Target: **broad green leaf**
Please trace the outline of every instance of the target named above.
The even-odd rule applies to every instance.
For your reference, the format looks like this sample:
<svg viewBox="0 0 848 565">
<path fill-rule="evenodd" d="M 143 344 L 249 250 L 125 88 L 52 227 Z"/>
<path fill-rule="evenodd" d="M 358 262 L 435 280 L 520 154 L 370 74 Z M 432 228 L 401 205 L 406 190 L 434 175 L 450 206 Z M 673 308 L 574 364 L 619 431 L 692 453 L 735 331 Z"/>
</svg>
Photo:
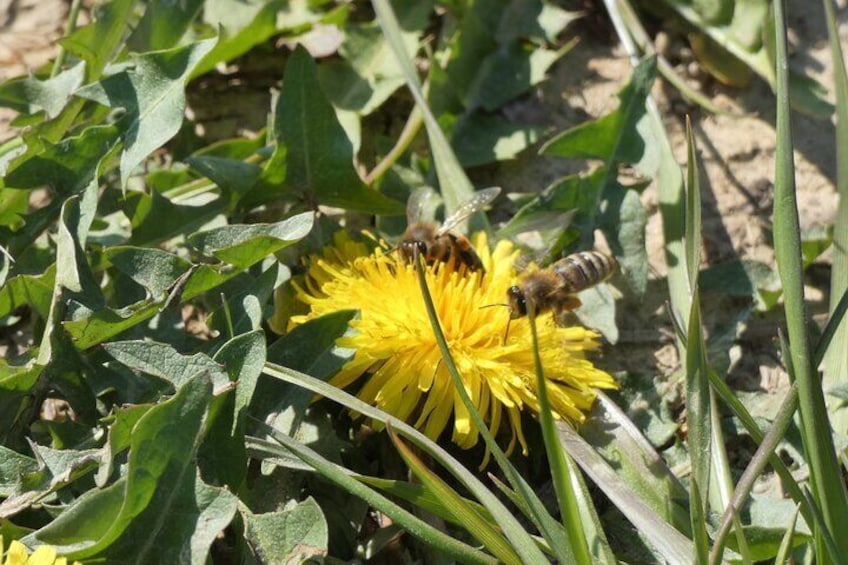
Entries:
<svg viewBox="0 0 848 565">
<path fill-rule="evenodd" d="M 15 494 L 19 487 L 22 477 L 28 475 L 37 471 L 37 461 L 31 457 L 23 455 L 4 446 L 0 446 L 0 497 L 8 498 Z"/>
<path fill-rule="evenodd" d="M 88 25 L 78 29 L 68 36 L 60 39 L 60 45 L 86 62 L 86 83 L 99 79 L 103 70 L 118 50 L 126 28 L 130 20 L 134 4 L 131 0 L 116 0 L 101 5 L 92 13 L 93 21 Z"/>
<path fill-rule="evenodd" d="M 240 487 L 247 471 L 247 457 L 244 438 L 246 425 L 247 407 L 250 403 L 259 377 L 263 369 L 266 352 L 264 334 L 260 331 L 252 331 L 238 336 L 225 343 L 213 358 L 216 362 L 224 365 L 231 381 L 236 383 L 235 393 L 228 394 L 215 413 L 213 404 L 213 419 L 207 437 L 199 452 L 201 471 L 205 477 L 214 477 L 217 484 L 225 484 L 235 491 Z"/>
<path fill-rule="evenodd" d="M 274 263 L 248 284 L 234 292 L 231 287 L 226 294 L 226 302 L 229 313 L 225 312 L 222 306 L 209 313 L 206 322 L 209 327 L 220 332 L 225 335 L 232 330 L 234 336 L 258 329 L 262 326 L 263 321 L 267 318 L 268 304 L 274 294 L 274 290 L 290 277 L 290 272 L 278 263 Z"/>
<path fill-rule="evenodd" d="M 200 229 L 215 217 L 227 209 L 227 199 L 218 198 L 201 205 L 179 204 L 173 202 L 158 192 L 147 194 L 133 192 L 128 194 L 122 204 L 126 215 L 130 220 L 132 228 L 132 237 L 128 243 L 135 245 L 153 244 Z"/>
<path fill-rule="evenodd" d="M 274 224 L 261 224 L 231 225 L 192 235 L 189 239 L 191 245 L 206 255 L 212 255 L 223 261 L 240 268 L 246 268 L 270 254 L 274 253 L 303 238 L 311 231 L 315 215 L 311 212 L 305 212 Z"/>
<path fill-rule="evenodd" d="M 276 34 L 286 34 L 295 37 L 308 31 L 313 24 L 344 19 L 349 8 L 345 5 L 335 6 L 330 3 L 328 12 L 318 12 L 319 5 L 302 2 L 290 2 L 282 0 L 266 0 L 246 3 L 242 0 L 205 0 L 203 7 L 203 20 L 211 30 L 221 30 L 220 38 L 216 46 L 201 62 L 195 71 L 195 76 L 211 71 L 218 63 L 232 60 L 247 52 L 252 48 L 263 43 Z"/>
<path fill-rule="evenodd" d="M 172 287 L 179 277 L 188 271 L 192 265 L 189 261 L 171 253 L 155 248 L 119 246 L 105 249 L 104 257 L 117 269 L 147 290 L 155 298 L 160 298 Z"/>
<path fill-rule="evenodd" d="M 25 223 L 24 217 L 27 213 L 29 209 L 29 191 L 0 187 L 0 226 L 5 232 L 6 228 L 12 232 L 20 229 Z"/>
<path fill-rule="evenodd" d="M 90 183 L 99 163 L 115 142 L 119 132 L 114 125 L 88 127 L 78 135 L 66 138 L 56 144 L 45 141 L 42 152 L 28 159 L 4 177 L 4 186 L 23 189 L 48 187 L 60 195 L 69 195 L 80 191 Z"/>
<path fill-rule="evenodd" d="M 713 25 L 728 22 L 732 16 L 734 11 L 734 0 L 692 0 L 693 9 L 701 15 L 707 23 Z"/>
<path fill-rule="evenodd" d="M 176 46 L 186 34 L 204 4 L 203 0 L 192 0 L 176 2 L 169 0 L 153 0 L 148 2 L 144 15 L 133 31 L 132 35 L 127 40 L 127 45 L 130 50 L 136 52 L 143 52 L 163 50 Z"/>
<path fill-rule="evenodd" d="M 278 141 L 285 144 L 287 169 L 286 184 L 310 205 L 322 204 L 379 214 L 402 214 L 405 206 L 365 186 L 354 168 L 352 145 L 320 87 L 314 62 L 303 47 L 297 47 L 287 64 L 282 87 L 277 103 L 274 126 Z"/>
<path fill-rule="evenodd" d="M 31 441 L 30 446 L 36 456 L 37 468 L 28 473 L 21 475 L 14 493 L 0 504 L 0 518 L 7 518 L 31 507 L 48 496 L 88 474 L 95 469 L 99 460 L 98 450 L 58 450 L 36 444 Z"/>
<path fill-rule="evenodd" d="M 29 306 L 43 319 L 47 318 L 49 311 L 55 279 L 55 263 L 39 275 L 20 275 L 10 278 L 0 289 L 0 318 L 6 317 L 22 306 Z"/>
<path fill-rule="evenodd" d="M 85 71 L 85 62 L 80 62 L 72 67 L 51 78 L 44 80 L 31 76 L 15 80 L 8 81 L 0 85 L 0 106 L 9 107 L 23 114 L 31 114 L 43 109 L 48 119 L 57 117 L 70 99 L 75 90 L 82 85 Z"/>
<path fill-rule="evenodd" d="M 225 192 L 230 195 L 230 204 L 235 204 L 240 197 L 251 189 L 259 179 L 263 170 L 257 165 L 239 160 L 207 155 L 198 155 L 189 158 L 186 162 L 195 170 L 213 182 Z"/>
<path fill-rule="evenodd" d="M 169 382 L 178 390 L 193 381 L 194 377 L 200 373 L 206 374 L 216 388 L 225 388 L 230 381 L 229 377 L 222 366 L 206 355 L 201 353 L 196 353 L 190 356 L 183 355 L 177 352 L 171 345 L 143 340 L 145 341 L 119 341 L 107 343 L 103 345 L 107 353 L 117 361 L 134 370 L 151 375 Z"/>
<path fill-rule="evenodd" d="M 268 348 L 268 361 L 303 372 L 323 380 L 327 379 L 339 371 L 353 356 L 352 350 L 339 347 L 334 343 L 349 330 L 349 323 L 357 313 L 353 309 L 331 313 L 309 321 L 297 327 L 279 339 Z M 253 413 L 263 416 L 273 412 L 273 426 L 292 434 L 299 429 L 314 394 L 299 387 L 285 385 L 273 380 L 264 380 L 259 383 L 259 391 L 253 404 L 254 408 Z"/>
<path fill-rule="evenodd" d="M 473 113 L 456 124 L 451 136 L 451 144 L 456 152 L 457 157 L 464 167 L 476 166 L 515 158 L 521 152 L 538 141 L 541 136 L 539 128 L 518 124 L 514 124 L 500 117 L 479 113 Z"/>
<path fill-rule="evenodd" d="M 131 445 L 132 437 L 132 430 L 141 417 L 153 408 L 153 404 L 141 404 L 116 407 L 106 421 L 109 425 L 107 442 L 103 447 L 103 457 L 95 479 L 97 485 L 102 488 L 107 485 L 114 469 L 114 459 Z"/>
<path fill-rule="evenodd" d="M 104 308 L 83 319 L 63 322 L 63 326 L 73 339 L 77 348 L 84 349 L 107 340 L 135 326 L 161 312 L 167 301 L 168 297 L 157 299 L 145 299 L 119 309 Z M 174 296 L 178 295 L 181 301 L 186 301 L 223 284 L 241 272 L 226 265 L 217 266 L 201 265 L 193 269 L 187 279 L 179 282 L 179 288 L 175 288 Z M 261 260 L 264 256 L 254 256 L 255 262 Z"/>
<path fill-rule="evenodd" d="M 320 507 L 312 498 L 308 498 L 290 509 L 262 514 L 255 514 L 246 510 L 241 511 L 245 526 L 245 540 L 258 560 L 263 563 L 282 562 L 302 562 L 311 558 L 319 558 L 327 555 L 329 536 L 328 526 Z"/>
<path fill-rule="evenodd" d="M 216 38 L 196 42 L 186 46 L 148 54 L 131 56 L 132 66 L 97 83 L 88 85 L 78 91 L 77 95 L 94 101 L 111 108 L 122 108 L 127 112 L 122 121 L 124 147 L 120 166 L 122 187 L 126 187 L 126 183 L 136 167 L 151 153 L 173 137 L 179 130 L 183 122 L 185 103 L 184 87 L 194 67 L 215 46 Z"/>
<path fill-rule="evenodd" d="M 374 111 L 398 88 L 404 84 L 403 74 L 377 22 L 350 24 L 345 28 L 345 40 L 339 48 L 339 53 L 344 60 L 321 65 L 318 70 L 321 84 L 335 107 L 352 111 L 364 116 Z M 412 51 L 417 48 L 420 36 L 428 23 L 432 6 L 430 1 L 409 3 L 399 8 L 403 12 L 398 16 L 402 23 L 402 37 L 407 50 Z"/>
<path fill-rule="evenodd" d="M 650 57 L 634 69 L 630 82 L 619 93 L 620 104 L 618 108 L 604 117 L 574 127 L 554 137 L 543 146 L 540 153 L 547 155 L 570 158 L 595 158 L 602 159 L 610 166 L 620 163 L 638 163 L 642 158 L 645 151 L 645 140 L 637 130 L 637 124 L 645 114 L 645 102 L 655 77 L 656 60 Z"/>
<path fill-rule="evenodd" d="M 52 522 L 28 537 L 29 543 L 49 543 L 71 558 L 78 559 L 99 555 L 111 561 L 124 563 L 179 562 L 203 563 L 208 555 L 209 546 L 220 530 L 228 524 L 236 510 L 236 498 L 224 490 L 204 485 L 197 476 L 194 458 L 212 391 L 211 382 L 201 375 L 187 382 L 173 398 L 149 410 L 133 428 L 127 475 L 106 489 L 89 491 Z"/>
<path fill-rule="evenodd" d="M 638 296 L 644 296 L 648 278 L 648 259 L 645 245 L 647 218 L 647 214 L 638 194 L 635 190 L 618 186 L 612 190 L 608 190 L 604 210 L 599 221 L 600 226 L 621 267 L 622 274 L 626 278 L 629 288 Z"/>
<path fill-rule="evenodd" d="M 470 85 L 466 104 L 469 110 L 483 109 L 490 112 L 495 110 L 542 82 L 548 69 L 574 46 L 573 42 L 556 51 L 517 43 L 513 43 L 498 50 L 485 58 L 481 63 L 474 80 Z"/>
</svg>

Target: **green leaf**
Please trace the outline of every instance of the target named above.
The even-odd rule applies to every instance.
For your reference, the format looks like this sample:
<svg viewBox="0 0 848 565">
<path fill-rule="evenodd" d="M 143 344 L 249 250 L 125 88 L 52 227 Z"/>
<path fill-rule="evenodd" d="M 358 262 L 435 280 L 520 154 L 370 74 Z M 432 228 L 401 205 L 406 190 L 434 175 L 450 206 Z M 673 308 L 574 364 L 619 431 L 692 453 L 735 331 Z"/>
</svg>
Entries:
<svg viewBox="0 0 848 565">
<path fill-rule="evenodd" d="M 245 525 L 245 540 L 258 560 L 263 563 L 281 562 L 296 563 L 307 561 L 311 558 L 320 558 L 327 555 L 329 533 L 326 520 L 318 504 L 310 497 L 290 509 L 262 514 L 256 514 L 242 509 L 242 515 Z"/>
<path fill-rule="evenodd" d="M 404 84 L 404 76 L 377 22 L 370 22 L 365 24 L 349 24 L 345 29 L 345 40 L 339 48 L 339 54 L 344 60 L 321 65 L 317 70 L 322 86 L 335 107 L 355 112 L 364 117 L 374 111 L 398 88 Z M 407 50 L 416 50 L 422 32 L 427 26 L 432 7 L 430 2 L 412 2 L 398 8 L 403 11 L 399 16 L 402 23 L 402 37 Z"/>
<path fill-rule="evenodd" d="M 242 0 L 206 0 L 203 5 L 203 20 L 211 30 L 220 30 L 220 39 L 216 46 L 203 60 L 195 71 L 195 77 L 210 71 L 219 63 L 232 60 L 247 52 L 252 48 L 265 42 L 274 35 L 286 32 L 293 36 L 303 33 L 312 25 L 345 13 L 347 6 L 333 7 L 329 13 L 317 12 L 318 4 L 306 4 L 281 0 L 269 0 L 247 3 Z"/>
<path fill-rule="evenodd" d="M 16 452 L 4 446 L 0 446 L 0 497 L 7 498 L 14 494 L 18 487 L 20 481 L 23 476 L 37 471 L 37 464 L 36 460 Z"/>
<path fill-rule="evenodd" d="M 143 340 L 136 341 L 119 341 L 107 343 L 103 345 L 106 352 L 117 361 L 134 370 L 154 376 L 169 382 L 178 390 L 192 382 L 197 374 L 202 373 L 208 376 L 216 388 L 224 388 L 229 384 L 230 380 L 223 367 L 205 354 L 199 353 L 189 356 L 181 355 L 171 345 Z"/>
<path fill-rule="evenodd" d="M 232 325 L 233 336 L 259 329 L 266 318 L 266 311 L 275 289 L 290 277 L 290 272 L 278 263 L 274 263 L 248 284 L 234 292 L 230 288 L 225 297 L 229 315 L 221 307 L 213 311 L 207 316 L 206 322 L 209 327 L 226 335 Z"/>
<path fill-rule="evenodd" d="M 260 331 L 254 331 L 236 337 L 224 344 L 214 357 L 215 361 L 224 365 L 231 381 L 236 383 L 235 393 L 227 395 L 216 412 L 207 437 L 200 451 L 201 469 L 205 477 L 214 477 L 216 483 L 225 484 L 234 491 L 239 488 L 247 472 L 247 457 L 244 440 L 247 414 L 247 407 L 250 403 L 265 362 L 266 349 L 264 334 Z"/>
<path fill-rule="evenodd" d="M 131 55 L 132 66 L 97 83 L 88 85 L 77 92 L 78 96 L 89 99 L 111 108 L 123 108 L 127 114 L 122 120 L 124 149 L 120 159 L 121 183 L 123 188 L 136 167 L 151 153 L 173 137 L 179 130 L 183 122 L 185 103 L 184 87 L 194 67 L 214 46 L 217 39 L 213 38 L 196 42 L 186 46 L 142 55 Z"/>
<path fill-rule="evenodd" d="M 274 224 L 262 224 L 230 225 L 204 232 L 197 233 L 188 238 L 191 245 L 206 255 L 212 255 L 223 261 L 240 268 L 246 268 L 270 254 L 274 253 L 302 239 L 311 231 L 314 221 L 314 213 L 305 212 Z"/>
<path fill-rule="evenodd" d="M 19 275 L 11 278 L 0 289 L 0 318 L 8 316 L 22 306 L 29 306 L 43 319 L 47 318 L 49 311 L 55 279 L 55 263 L 39 275 Z"/>
<path fill-rule="evenodd" d="M 187 204 L 176 204 L 156 191 L 149 194 L 133 192 L 128 194 L 122 203 L 126 216 L 131 220 L 132 234 L 129 243 L 135 245 L 153 244 L 197 230 L 210 221 L 217 215 L 225 211 L 227 207 L 227 201 L 223 198 L 218 198 L 199 206 Z"/>
<path fill-rule="evenodd" d="M 213 182 L 225 192 L 229 194 L 231 204 L 235 203 L 240 197 L 248 192 L 258 181 L 262 173 L 262 168 L 252 163 L 248 163 L 240 160 L 226 158 L 209 155 L 198 155 L 185 160 L 189 165 L 198 172 Z"/>
<path fill-rule="evenodd" d="M 99 163 L 115 142 L 119 132 L 113 125 L 88 127 L 76 136 L 66 138 L 54 144 L 44 140 L 42 152 L 28 159 L 4 177 L 4 186 L 23 189 L 31 189 L 47 186 L 60 195 L 69 195 L 80 191 L 90 183 Z"/>
<path fill-rule="evenodd" d="M 464 167 L 476 166 L 515 158 L 518 154 L 540 139 L 540 129 L 535 127 L 511 123 L 500 116 L 478 113 L 474 113 L 459 122 L 453 130 L 450 143 L 456 152 L 457 157 Z"/>
<path fill-rule="evenodd" d="M 647 287 L 648 273 L 648 259 L 645 245 L 647 218 L 647 214 L 636 190 L 620 187 L 607 191 L 606 207 L 601 216 L 599 223 L 628 283 L 629 288 L 639 297 L 643 296 Z"/>
<path fill-rule="evenodd" d="M 30 442 L 30 446 L 36 456 L 37 468 L 28 474 L 21 475 L 15 493 L 0 504 L 0 516 L 8 517 L 30 508 L 39 501 L 88 474 L 95 468 L 99 460 L 98 450 L 56 450 Z"/>
<path fill-rule="evenodd" d="M 122 38 L 125 28 L 130 20 L 134 3 L 130 0 L 116 0 L 103 5 L 93 12 L 93 22 L 88 25 L 77 30 L 70 35 L 60 40 L 61 46 L 87 62 L 86 82 L 98 79 L 106 65 L 114 55 Z"/>
<path fill-rule="evenodd" d="M 499 49 L 482 60 L 474 80 L 469 86 L 468 98 L 466 103 L 469 110 L 480 108 L 490 112 L 495 110 L 542 82 L 548 69 L 574 46 L 574 41 L 555 51 L 525 44 L 513 43 Z"/>
<path fill-rule="evenodd" d="M 178 562 L 204 563 L 213 539 L 235 514 L 237 499 L 225 490 L 207 486 L 197 477 L 194 458 L 212 391 L 210 379 L 200 376 L 190 381 L 171 399 L 149 410 L 133 428 L 127 474 L 106 489 L 89 491 L 49 524 L 26 538 L 29 543 L 49 543 L 74 560 L 97 555 L 110 561 L 127 563 Z"/>
<path fill-rule="evenodd" d="M 332 107 L 321 91 L 314 62 L 303 47 L 298 47 L 292 55 L 287 65 L 276 110 L 274 127 L 278 139 L 286 145 L 287 185 L 312 205 L 322 204 L 378 214 L 403 214 L 404 206 L 365 186 L 354 169 L 353 148 Z"/>
<path fill-rule="evenodd" d="M 172 287 L 179 277 L 188 271 L 193 266 L 190 262 L 174 254 L 155 248 L 117 246 L 105 250 L 104 256 L 115 268 L 146 289 L 155 298 L 161 298 Z"/>
<path fill-rule="evenodd" d="M 0 87 L 0 105 L 12 108 L 23 114 L 34 113 L 40 110 L 44 110 L 48 118 L 56 118 L 64 108 L 76 89 L 82 85 L 85 71 L 85 63 L 81 62 L 49 79 L 40 80 L 33 76 L 5 82 Z"/>
<path fill-rule="evenodd" d="M 646 114 L 645 103 L 654 80 L 656 69 L 656 60 L 648 57 L 634 69 L 630 82 L 618 94 L 620 101 L 619 108 L 604 117 L 577 126 L 559 134 L 544 145 L 540 151 L 541 154 L 570 158 L 596 158 L 603 159 L 609 167 L 621 162 L 638 163 L 645 152 L 645 141 L 636 128 L 638 122 Z"/>
<path fill-rule="evenodd" d="M 169 0 L 153 0 L 148 2 L 144 15 L 127 41 L 127 46 L 131 51 L 140 52 L 156 51 L 170 48 L 179 43 L 191 26 L 204 3 L 203 0 L 192 0 L 176 2 Z"/>
</svg>

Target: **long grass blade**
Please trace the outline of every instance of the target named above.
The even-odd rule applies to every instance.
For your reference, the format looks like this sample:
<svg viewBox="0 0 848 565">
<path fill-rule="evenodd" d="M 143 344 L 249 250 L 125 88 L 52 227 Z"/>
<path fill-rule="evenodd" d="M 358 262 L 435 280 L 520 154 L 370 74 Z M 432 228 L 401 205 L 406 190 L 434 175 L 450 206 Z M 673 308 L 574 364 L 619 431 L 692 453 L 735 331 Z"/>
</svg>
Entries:
<svg viewBox="0 0 848 565">
<path fill-rule="evenodd" d="M 782 0 L 778 0 L 774 5 L 776 47 L 777 135 L 774 211 L 775 250 L 779 273 L 784 291 L 785 308 L 790 357 L 794 369 L 798 391 L 804 448 L 812 476 L 813 498 L 820 508 L 829 532 L 839 532 L 848 522 L 848 496 L 836 456 L 822 388 L 812 361 L 809 341 L 806 329 L 806 312 L 803 288 L 803 272 L 800 248 L 800 230 L 795 192 L 793 150 L 791 135 L 785 12 Z M 848 536 L 834 536 L 840 555 L 848 555 Z"/>
<path fill-rule="evenodd" d="M 531 518 L 540 530 L 559 560 L 567 562 L 574 562 L 575 557 L 565 529 L 561 528 L 550 516 L 544 506 L 530 486 L 522 478 L 498 445 L 468 394 L 451 354 L 426 282 L 422 258 L 416 254 L 415 266 L 423 299 L 443 360 L 456 390 L 485 443 L 513 489 L 526 501 L 527 505 L 532 511 Z M 514 535 L 517 541 L 522 543 L 522 550 L 530 552 L 539 552 L 538 548 L 531 543 L 527 547 L 528 538 L 505 528 L 507 536 Z M 520 550 L 523 559 L 527 558 Z"/>
<path fill-rule="evenodd" d="M 415 475 L 429 491 L 435 494 L 452 515 L 455 521 L 461 524 L 493 554 L 503 563 L 520 564 L 521 560 L 508 544 L 502 534 L 470 506 L 451 488 L 428 468 L 398 436 L 392 428 L 392 420 L 387 426 L 388 434 L 398 452 Z"/>
<path fill-rule="evenodd" d="M 451 537 L 438 530 L 354 478 L 321 455 L 296 440 L 268 425 L 258 422 L 267 432 L 287 450 L 293 453 L 327 479 L 381 511 L 411 534 L 443 552 L 462 562 L 485 564 L 498 563 L 496 559 Z"/>
<path fill-rule="evenodd" d="M 457 479 L 479 502 L 483 504 L 501 529 L 505 532 L 517 531 L 522 533 L 526 532 L 513 514 L 479 479 L 444 449 L 413 427 L 403 422 L 392 420 L 395 430 L 431 456 Z M 301 387 L 311 391 L 376 421 L 386 424 L 392 416 L 321 380 L 288 368 L 266 362 L 263 372 L 272 377 Z M 536 548 L 532 555 L 541 555 Z M 531 489 L 524 482 L 524 488 Z"/>
<path fill-rule="evenodd" d="M 451 214 L 464 202 L 471 198 L 474 191 L 473 186 L 463 170 L 440 126 L 428 106 L 410 56 L 407 52 L 401 35 L 399 22 L 388 0 L 373 0 L 372 2 L 381 28 L 401 68 L 408 87 L 422 114 L 430 145 L 442 195 L 444 199 L 447 214 Z"/>
<path fill-rule="evenodd" d="M 539 353 L 535 309 L 532 302 L 528 302 L 528 317 L 530 326 L 535 370 L 536 374 L 540 424 L 551 474 L 560 510 L 561 519 L 575 553 L 576 563 L 587 564 L 592 563 L 585 532 L 581 526 L 582 522 L 578 505 L 572 485 L 571 468 L 566 460 L 567 456 L 558 440 L 552 411 L 549 403 L 546 383 Z"/>
<path fill-rule="evenodd" d="M 848 82 L 840 37 L 837 27 L 838 20 L 831 0 L 823 0 L 824 9 L 833 66 L 836 101 L 836 188 L 839 195 L 839 202 L 833 228 L 833 257 L 830 286 L 830 305 L 831 319 L 834 319 L 842 298 L 848 289 L 848 156 Z M 848 349 L 848 322 L 839 315 L 840 322 L 833 338 L 834 345 L 826 356 L 823 383 L 824 389 L 829 390 L 835 386 L 848 383 L 848 357 L 845 353 Z M 834 430 L 843 435 L 848 435 L 848 407 L 834 399 L 828 399 L 828 406 Z"/>
<path fill-rule="evenodd" d="M 568 425 L 562 422 L 556 424 L 559 437 L 565 449 L 586 474 L 622 513 L 646 538 L 665 559 L 668 563 L 690 563 L 694 549 L 692 542 L 666 522 L 645 503 L 638 494 L 622 483 L 614 469 L 581 437 Z"/>
</svg>

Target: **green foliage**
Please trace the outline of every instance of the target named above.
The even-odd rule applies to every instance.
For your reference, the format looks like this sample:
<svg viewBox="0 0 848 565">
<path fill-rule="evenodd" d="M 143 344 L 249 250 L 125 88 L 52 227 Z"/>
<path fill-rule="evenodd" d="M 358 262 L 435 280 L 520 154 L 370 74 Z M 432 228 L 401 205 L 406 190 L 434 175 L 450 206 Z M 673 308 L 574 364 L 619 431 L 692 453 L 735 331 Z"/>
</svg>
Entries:
<svg viewBox="0 0 848 565">
<path fill-rule="evenodd" d="M 845 337 L 837 330 L 848 300 L 835 297 L 832 318 L 814 353 L 805 324 L 801 275 L 827 248 L 844 239 L 845 227 L 801 233 L 795 222 L 788 129 L 782 129 L 775 237 L 781 276 L 764 263 L 737 260 L 700 270 L 700 194 L 693 146 L 686 186 L 650 94 L 657 72 L 668 76 L 663 59 L 645 55 L 619 92 L 617 110 L 552 134 L 548 125 L 514 118 L 557 63 L 580 46 L 564 34 L 579 17 L 546 0 L 481 0 L 473 2 L 308 2 L 213 0 L 182 2 L 112 0 L 93 7 L 86 24 L 59 40 L 62 51 L 54 70 L 38 69 L 0 84 L 0 106 L 12 110 L 21 135 L 0 148 L 0 331 L 9 351 L 0 364 L 0 532 L 32 547 L 47 543 L 71 559 L 121 563 L 298 562 L 309 559 L 493 562 L 564 562 L 768 560 L 810 547 L 823 562 L 847 542 L 837 534 L 846 499 L 815 372 L 829 344 Z M 421 287 L 439 354 L 455 385 L 454 403 L 474 422 L 486 446 L 468 456 L 427 438 L 415 428 L 325 382 L 354 358 L 343 340 L 355 334 L 358 304 L 288 327 L 305 306 L 294 295 L 317 282 L 303 278 L 304 258 L 324 247 L 338 230 L 368 231 L 395 244 L 410 193 L 437 188 L 448 216 L 503 162 L 519 158 L 541 163 L 543 158 L 593 161 L 591 170 L 554 179 L 547 187 L 505 187 L 517 212 L 493 231 L 482 213 L 468 222 L 497 240 L 536 241 L 542 267 L 569 252 L 593 248 L 599 231 L 621 266 L 620 276 L 581 293 L 577 317 L 614 343 L 619 339 L 617 300 L 622 293 L 639 301 L 650 294 L 643 191 L 656 184 L 663 223 L 671 315 L 686 384 L 685 411 L 670 404 L 643 375 L 622 375 L 619 399 L 633 419 L 602 395 L 579 433 L 551 413 L 538 349 L 536 353 L 541 427 L 524 418 L 530 443 L 550 456 L 509 456 L 480 414 L 479 391 L 464 382 L 420 269 Z M 778 123 L 787 128 L 789 91 L 798 107 L 817 115 L 830 114 L 816 83 L 772 70 L 784 58 L 782 25 L 775 27 L 765 0 L 666 1 L 666 13 L 694 25 L 693 48 L 708 69 L 734 83 L 756 72 L 776 88 L 781 100 Z M 745 301 L 739 324 L 754 311 L 786 314 L 790 322 L 786 360 L 797 385 L 783 405 L 770 437 L 731 390 L 709 357 L 736 336 L 735 328 L 705 328 L 713 296 Z M 252 80 L 255 60 L 271 61 L 262 71 L 271 91 L 259 124 L 238 124 L 221 140 L 193 110 L 202 98 L 222 107 L 233 103 L 235 85 Z M 761 447 L 742 479 L 732 483 L 715 395 Z M 816 480 L 808 490 L 774 453 L 800 401 L 802 449 Z M 755 476 L 768 462 L 780 476 L 798 512 L 786 501 L 745 502 Z M 552 481 L 555 501 L 540 495 L 530 476 Z M 642 177 L 633 183 L 622 180 L 621 168 L 633 167 Z M 845 401 L 844 385 L 830 387 L 835 401 Z M 493 457 L 489 475 L 470 469 Z M 680 467 L 691 469 L 682 483 L 676 473 Z M 375 434 L 368 419 L 389 429 Z M 499 220 L 511 204 L 497 203 Z M 837 115 L 847 113 L 842 91 Z"/>
</svg>

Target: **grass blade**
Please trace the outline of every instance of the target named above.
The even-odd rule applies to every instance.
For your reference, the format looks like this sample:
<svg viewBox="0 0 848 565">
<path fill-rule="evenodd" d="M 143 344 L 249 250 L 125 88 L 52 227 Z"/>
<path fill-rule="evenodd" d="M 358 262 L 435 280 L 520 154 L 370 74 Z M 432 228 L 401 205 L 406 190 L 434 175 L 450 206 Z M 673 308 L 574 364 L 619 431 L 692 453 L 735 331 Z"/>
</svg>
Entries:
<svg viewBox="0 0 848 565">
<path fill-rule="evenodd" d="M 293 453 L 327 479 L 381 511 L 411 534 L 421 539 L 432 546 L 462 562 L 477 563 L 497 563 L 496 559 L 457 540 L 439 531 L 393 502 L 357 480 L 346 471 L 323 457 L 318 453 L 285 434 L 261 422 L 256 422 L 287 450 Z"/>
<path fill-rule="evenodd" d="M 467 392 L 451 354 L 426 282 L 422 258 L 416 254 L 415 264 L 421 292 L 442 358 L 450 375 L 456 390 L 485 443 L 512 487 L 525 501 L 527 505 L 532 511 L 531 517 L 546 539 L 559 560 L 565 562 L 574 562 L 573 550 L 565 530 L 556 526 L 544 506 L 530 486 L 521 477 L 499 446 L 474 405 Z M 504 528 L 507 536 L 514 535 L 516 539 L 512 540 L 519 554 L 526 560 L 530 554 L 537 553 L 540 558 L 542 553 L 527 537 Z M 518 546 L 519 541 L 523 546 Z M 526 551 L 527 555 L 521 552 Z"/>
<path fill-rule="evenodd" d="M 511 512 L 498 498 L 494 496 L 478 478 L 446 451 L 413 427 L 405 423 L 393 420 L 393 426 L 398 433 L 429 454 L 463 484 L 475 498 L 483 504 L 500 527 L 506 532 L 516 531 L 524 533 L 524 529 Z M 388 414 L 321 380 L 288 368 L 265 362 L 264 374 L 304 388 L 342 405 L 367 417 L 386 424 L 392 417 Z M 533 555 L 542 555 L 534 545 Z M 530 490 L 529 485 L 524 484 L 524 489 Z"/>
<path fill-rule="evenodd" d="M 561 520 L 566 530 L 575 554 L 576 563 L 592 563 L 585 532 L 581 526 L 582 521 L 573 487 L 574 479 L 571 475 L 571 467 L 568 463 L 567 456 L 557 438 L 554 420 L 547 394 L 547 388 L 540 357 L 538 345 L 535 310 L 533 303 L 528 300 L 528 316 L 533 347 L 534 364 L 536 373 L 540 424 L 552 478 L 560 510 Z"/>
<path fill-rule="evenodd" d="M 848 80 L 837 25 L 837 17 L 835 13 L 832 0 L 823 0 L 829 42 L 834 70 L 834 77 L 836 100 L 836 188 L 839 195 L 839 202 L 833 228 L 833 259 L 830 286 L 830 310 L 832 319 L 838 308 L 840 300 L 848 289 L 848 159 L 845 154 L 848 150 Z M 848 321 L 842 320 L 839 324 L 833 339 L 834 345 L 826 357 L 823 382 L 824 389 L 828 390 L 839 384 L 848 382 L 848 358 L 845 354 L 848 349 Z M 848 407 L 841 403 L 830 400 L 831 422 L 835 431 L 844 435 L 848 434 Z"/>
<path fill-rule="evenodd" d="M 624 515 L 648 540 L 663 556 L 670 563 L 690 563 L 694 549 L 692 542 L 667 523 L 642 500 L 641 496 L 623 484 L 612 467 L 581 437 L 569 425 L 558 421 L 557 428 L 559 439 L 563 444 L 564 448 L 592 481 L 599 487 L 610 500 Z"/>
<path fill-rule="evenodd" d="M 508 544 L 502 534 L 472 508 L 464 502 L 460 496 L 428 468 L 398 436 L 394 431 L 390 422 L 387 426 L 387 431 L 395 448 L 415 475 L 430 492 L 434 493 L 453 516 L 455 521 L 462 525 L 494 555 L 501 561 L 505 563 L 520 564 L 521 560 Z"/>
<path fill-rule="evenodd" d="M 402 38 L 398 20 L 388 0 L 373 0 L 372 2 L 379 22 L 387 41 L 399 63 L 408 87 L 422 114 L 430 145 L 442 195 L 445 202 L 446 214 L 451 214 L 464 202 L 471 198 L 474 191 L 473 186 L 463 170 L 445 135 L 428 106 L 416 72 L 412 64 L 410 56 L 406 51 Z"/>
<path fill-rule="evenodd" d="M 785 14 L 783 0 L 774 3 L 776 42 L 777 138 L 775 179 L 774 222 L 775 250 L 779 273 L 784 290 L 785 308 L 790 358 L 796 375 L 804 448 L 812 476 L 813 498 L 821 510 L 828 530 L 833 533 L 840 531 L 848 521 L 848 497 L 837 460 L 824 400 L 824 394 L 811 358 L 809 340 L 806 331 L 806 310 L 804 301 L 802 260 L 800 250 L 800 230 L 795 192 L 793 150 L 791 135 Z M 848 554 L 848 536 L 834 536 L 840 555 Z"/>
</svg>

